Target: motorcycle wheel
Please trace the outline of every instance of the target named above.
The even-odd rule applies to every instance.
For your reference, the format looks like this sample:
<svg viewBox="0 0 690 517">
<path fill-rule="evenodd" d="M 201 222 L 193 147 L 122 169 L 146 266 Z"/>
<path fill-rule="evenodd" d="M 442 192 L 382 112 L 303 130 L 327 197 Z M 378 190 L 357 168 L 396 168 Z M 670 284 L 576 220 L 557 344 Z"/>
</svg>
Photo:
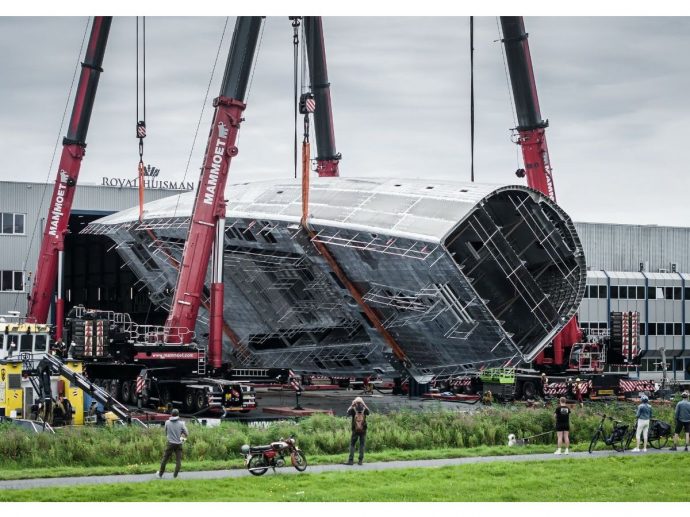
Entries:
<svg viewBox="0 0 690 517">
<path fill-rule="evenodd" d="M 301 472 L 305 471 L 307 467 L 307 461 L 305 456 L 302 451 L 296 451 L 291 454 L 291 460 L 293 465 L 295 469 Z"/>
<path fill-rule="evenodd" d="M 263 456 L 259 455 L 255 456 L 252 456 L 248 463 L 248 468 L 251 474 L 256 476 L 260 476 L 267 472 L 268 468 Z"/>
</svg>

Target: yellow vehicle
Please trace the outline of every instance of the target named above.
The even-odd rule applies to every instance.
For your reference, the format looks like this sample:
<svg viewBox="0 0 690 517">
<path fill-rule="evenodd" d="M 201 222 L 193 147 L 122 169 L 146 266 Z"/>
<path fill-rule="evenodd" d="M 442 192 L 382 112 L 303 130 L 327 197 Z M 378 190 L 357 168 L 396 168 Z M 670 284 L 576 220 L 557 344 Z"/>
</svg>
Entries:
<svg viewBox="0 0 690 517">
<path fill-rule="evenodd" d="M 83 391 L 71 383 L 65 376 L 50 375 L 50 388 L 52 400 L 50 404 L 41 401 L 36 379 L 27 373 L 36 368 L 40 361 L 50 354 L 50 325 L 27 323 L 14 315 L 0 316 L 0 416 L 38 420 L 40 418 L 50 424 L 77 425 L 83 424 L 84 418 L 83 403 Z M 82 373 L 82 363 L 77 361 L 68 361 L 65 366 L 73 372 Z"/>
</svg>

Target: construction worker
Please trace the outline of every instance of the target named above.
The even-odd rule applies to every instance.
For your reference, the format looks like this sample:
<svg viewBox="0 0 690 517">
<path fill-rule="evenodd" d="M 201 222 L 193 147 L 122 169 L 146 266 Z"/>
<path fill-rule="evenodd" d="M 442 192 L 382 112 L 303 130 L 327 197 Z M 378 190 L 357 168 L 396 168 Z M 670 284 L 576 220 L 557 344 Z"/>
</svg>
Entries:
<svg viewBox="0 0 690 517">
<path fill-rule="evenodd" d="M 583 400 L 583 387 L 581 386 L 581 382 L 579 378 L 577 378 L 574 385 L 574 390 L 575 398 L 577 402 L 580 406 L 582 408 L 584 407 Z"/>
<path fill-rule="evenodd" d="M 674 436 L 674 443 L 670 450 L 676 451 L 679 438 L 679 433 L 683 428 L 685 431 L 685 451 L 688 451 L 688 446 L 690 443 L 690 402 L 688 399 L 690 394 L 687 390 L 682 393 L 682 399 L 677 404 L 675 410 L 675 416 L 676 424 Z"/>
</svg>

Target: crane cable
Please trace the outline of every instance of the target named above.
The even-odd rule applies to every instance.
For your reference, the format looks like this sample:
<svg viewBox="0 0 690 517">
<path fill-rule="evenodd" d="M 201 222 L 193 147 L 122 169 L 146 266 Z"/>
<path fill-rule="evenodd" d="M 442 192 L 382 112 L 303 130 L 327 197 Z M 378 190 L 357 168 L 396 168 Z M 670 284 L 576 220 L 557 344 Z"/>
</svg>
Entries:
<svg viewBox="0 0 690 517">
<path fill-rule="evenodd" d="M 139 89 L 140 91 L 139 71 L 140 67 L 139 62 L 140 47 L 139 40 L 139 17 L 136 17 L 136 122 L 136 136 L 139 140 L 138 150 L 139 154 L 138 173 L 139 207 L 139 222 L 143 221 L 143 215 L 145 176 L 145 169 L 143 161 L 144 143 L 144 139 L 146 136 L 146 125 L 145 121 L 146 115 L 146 26 L 145 17 L 142 17 L 142 40 L 141 51 L 143 64 L 142 69 L 142 116 L 140 119 Z"/>
<path fill-rule="evenodd" d="M 298 155 L 298 81 L 299 42 L 299 30 L 301 17 L 290 17 L 293 29 L 293 80 L 294 102 L 294 178 L 297 179 Z"/>
<path fill-rule="evenodd" d="M 474 41 L 474 23 L 473 16 L 470 16 L 470 123 L 471 127 L 470 129 L 471 151 L 471 182 L 474 182 L 474 158 L 475 136 L 475 115 L 474 110 L 475 106 L 474 99 L 474 49 L 473 45 Z"/>
<path fill-rule="evenodd" d="M 506 81 L 506 90 L 510 105 L 510 109 L 513 120 L 514 127 L 517 128 L 518 124 L 516 117 L 516 108 L 514 104 L 509 74 L 503 42 L 502 33 L 500 25 L 500 17 L 496 17 L 496 22 L 498 37 L 498 39 L 493 42 L 498 42 L 501 50 L 501 54 L 504 68 L 504 74 Z M 520 167 L 520 147 L 518 144 L 515 149 L 516 153 L 516 163 L 518 170 Z M 519 142 L 515 141 L 513 142 L 517 144 Z"/>
</svg>

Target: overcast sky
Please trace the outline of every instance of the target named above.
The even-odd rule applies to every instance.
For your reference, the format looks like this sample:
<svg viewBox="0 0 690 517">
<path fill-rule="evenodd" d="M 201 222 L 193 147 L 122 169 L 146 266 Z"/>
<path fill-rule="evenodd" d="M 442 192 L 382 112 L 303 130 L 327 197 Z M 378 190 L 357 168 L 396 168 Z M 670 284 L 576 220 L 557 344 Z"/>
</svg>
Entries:
<svg viewBox="0 0 690 517">
<path fill-rule="evenodd" d="M 577 221 L 583 221 L 690 226 L 690 175 L 688 170 L 690 113 L 690 17 L 525 17 L 543 118 L 550 120 L 547 136 L 559 204 Z M 455 179 L 468 182 L 470 176 L 469 17 L 324 17 L 325 40 L 338 152 L 342 152 L 341 176 Z M 0 17 L 0 179 L 53 182 L 61 147 L 51 168 L 54 147 L 67 131 L 59 126 L 67 102 L 67 120 L 73 103 L 67 97 L 87 22 L 87 17 Z M 219 17 L 147 17 L 147 128 L 144 162 L 161 168 L 160 179 L 183 180 L 225 20 Z M 286 17 L 267 18 L 239 141 L 239 156 L 232 161 L 229 181 L 293 177 L 293 118 L 292 29 Z M 135 131 L 135 18 L 114 18 L 88 137 L 80 182 L 99 184 L 103 176 L 135 178 L 138 159 Z M 522 166 L 518 147 L 510 141 L 510 129 L 516 125 L 495 17 L 476 17 L 475 22 L 476 181 L 516 184 L 515 169 Z M 212 114 L 211 99 L 217 95 L 235 21 L 230 17 L 186 181 L 197 181 Z"/>
</svg>

